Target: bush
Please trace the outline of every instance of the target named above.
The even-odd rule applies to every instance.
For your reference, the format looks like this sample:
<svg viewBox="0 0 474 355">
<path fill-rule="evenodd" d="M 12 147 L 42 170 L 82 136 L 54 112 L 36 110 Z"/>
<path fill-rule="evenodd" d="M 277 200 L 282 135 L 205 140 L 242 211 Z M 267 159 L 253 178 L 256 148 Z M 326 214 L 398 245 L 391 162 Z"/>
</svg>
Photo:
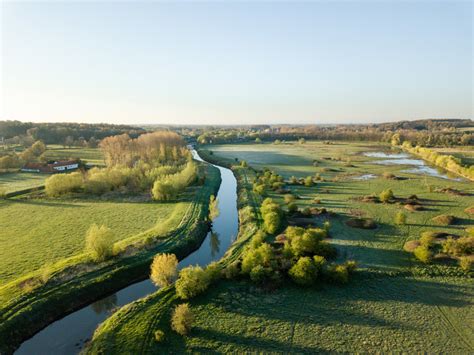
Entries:
<svg viewBox="0 0 474 355">
<path fill-rule="evenodd" d="M 224 270 L 224 275 L 226 279 L 232 279 L 236 278 L 239 274 L 240 272 L 239 265 L 237 261 L 236 261 L 228 265 Z"/>
<path fill-rule="evenodd" d="M 267 274 L 267 272 L 263 266 L 262 265 L 258 265 L 253 268 L 252 269 L 249 274 L 251 281 L 252 281 L 259 284 L 263 283 L 266 278 Z"/>
<path fill-rule="evenodd" d="M 395 223 L 398 225 L 405 225 L 406 223 L 406 215 L 402 212 L 398 212 L 395 217 Z"/>
<path fill-rule="evenodd" d="M 154 184 L 152 190 L 152 195 L 154 200 L 161 201 L 168 201 L 173 199 L 176 198 L 177 192 L 177 191 L 171 182 L 169 182 L 157 180 Z"/>
<path fill-rule="evenodd" d="M 47 195 L 51 197 L 56 197 L 68 193 L 73 192 L 77 192 L 81 190 L 83 185 L 83 175 L 79 172 L 75 172 L 68 174 L 58 174 L 50 176 L 45 182 L 45 191 Z"/>
<path fill-rule="evenodd" d="M 171 322 L 171 326 L 174 331 L 181 335 L 187 335 L 191 330 L 194 320 L 194 316 L 188 303 L 184 303 L 176 306 L 173 312 Z"/>
<path fill-rule="evenodd" d="M 429 248 L 423 245 L 416 247 L 414 251 L 414 256 L 420 261 L 424 263 L 430 263 L 432 259 L 433 255 L 433 254 L 429 249 Z"/>
<path fill-rule="evenodd" d="M 311 215 L 311 209 L 308 207 L 306 207 L 301 211 L 302 215 L 303 215 L 307 217 L 310 217 Z"/>
<path fill-rule="evenodd" d="M 156 330 L 154 334 L 155 340 L 155 341 L 159 343 L 163 341 L 164 341 L 165 337 L 165 333 L 161 330 Z"/>
<path fill-rule="evenodd" d="M 98 225 L 94 224 L 89 228 L 86 237 L 86 251 L 92 254 L 92 259 L 97 262 L 106 260 L 113 255 L 113 235 L 111 230 L 107 227 L 103 225 L 99 227 Z"/>
<path fill-rule="evenodd" d="M 294 176 L 291 176 L 289 180 L 289 183 L 292 185 L 296 185 L 298 183 L 298 179 Z"/>
<path fill-rule="evenodd" d="M 432 219 L 433 221 L 434 222 L 439 225 L 450 225 L 454 223 L 456 218 L 454 216 L 450 215 L 440 215 L 438 216 L 437 216 Z"/>
<path fill-rule="evenodd" d="M 199 266 L 188 266 L 180 271 L 178 280 L 176 282 L 175 286 L 177 295 L 183 299 L 189 299 L 205 291 L 208 287 L 210 283 L 210 278 L 207 272 Z"/>
<path fill-rule="evenodd" d="M 295 265 L 292 266 L 289 271 L 289 275 L 295 283 L 305 286 L 309 286 L 313 284 L 317 278 L 318 274 L 318 269 L 315 264 L 313 260 L 309 257 L 302 257 L 298 259 Z"/>
<path fill-rule="evenodd" d="M 251 249 L 255 249 L 257 248 L 264 243 L 266 236 L 266 235 L 262 230 L 258 230 L 252 238 L 249 245 Z"/>
<path fill-rule="evenodd" d="M 464 256 L 459 258 L 459 265 L 462 270 L 467 271 L 467 272 L 472 270 L 473 269 L 474 261 L 471 256 Z"/>
<path fill-rule="evenodd" d="M 381 202 L 386 203 L 391 201 L 394 197 L 394 195 L 391 189 L 388 189 L 383 191 L 379 194 L 379 198 Z"/>
<path fill-rule="evenodd" d="M 250 274 L 251 270 L 255 267 L 259 265 L 265 267 L 269 267 L 274 259 L 274 252 L 271 246 L 267 243 L 263 243 L 257 248 L 248 250 L 243 256 L 241 269 L 244 274 Z"/>
<path fill-rule="evenodd" d="M 284 202 L 287 204 L 289 204 L 295 201 L 296 199 L 294 195 L 292 194 L 285 194 L 284 197 Z"/>
<path fill-rule="evenodd" d="M 206 269 L 205 270 L 207 274 L 210 283 L 218 280 L 221 277 L 222 269 L 221 265 L 217 262 L 214 261 L 207 265 Z"/>
<path fill-rule="evenodd" d="M 150 277 L 153 283 L 158 286 L 163 287 L 169 286 L 175 281 L 177 274 L 177 270 L 178 260 L 174 254 L 159 254 L 155 256 L 151 265 L 151 270 Z"/>
<path fill-rule="evenodd" d="M 307 187 L 311 187 L 313 184 L 313 180 L 312 176 L 307 176 L 304 180 L 304 185 Z"/>
<path fill-rule="evenodd" d="M 273 234 L 277 232 L 280 227 L 281 222 L 279 213 L 273 212 L 269 212 L 263 216 L 264 222 L 264 227 L 267 232 L 271 234 Z"/>
<path fill-rule="evenodd" d="M 348 267 L 345 265 L 333 265 L 329 270 L 329 276 L 330 280 L 336 283 L 343 284 L 347 283 L 349 280 L 349 274 Z"/>
</svg>

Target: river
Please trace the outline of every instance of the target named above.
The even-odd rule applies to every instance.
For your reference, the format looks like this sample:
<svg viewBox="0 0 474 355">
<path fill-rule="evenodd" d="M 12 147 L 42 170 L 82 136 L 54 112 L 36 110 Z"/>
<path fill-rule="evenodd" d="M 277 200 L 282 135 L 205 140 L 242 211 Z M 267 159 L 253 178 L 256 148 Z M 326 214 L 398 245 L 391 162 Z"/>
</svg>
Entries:
<svg viewBox="0 0 474 355">
<path fill-rule="evenodd" d="M 49 354 L 78 354 L 84 345 L 92 336 L 97 326 L 110 316 L 113 310 L 155 292 L 157 289 L 148 278 L 147 280 L 133 284 L 92 304 L 70 314 L 46 327 L 21 345 L 15 354 Z M 236 238 L 238 231 L 237 191 L 237 182 L 231 170 L 220 166 L 213 165 L 220 170 L 222 180 L 217 194 L 219 215 L 212 223 L 212 228 L 201 245 L 199 249 L 180 261 L 179 268 L 191 265 L 199 265 L 204 266 L 221 258 Z M 194 160 L 203 161 L 196 151 L 192 150 Z"/>
</svg>

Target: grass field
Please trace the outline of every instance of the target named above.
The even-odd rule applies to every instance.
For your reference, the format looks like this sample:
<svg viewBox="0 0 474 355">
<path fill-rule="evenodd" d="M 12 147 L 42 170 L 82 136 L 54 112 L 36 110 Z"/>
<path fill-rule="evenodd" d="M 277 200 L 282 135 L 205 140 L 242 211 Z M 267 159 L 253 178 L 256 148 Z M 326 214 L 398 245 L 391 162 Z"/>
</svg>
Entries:
<svg viewBox="0 0 474 355">
<path fill-rule="evenodd" d="M 305 206 L 324 207 L 336 213 L 331 219 L 331 243 L 337 247 L 339 259 L 355 258 L 361 269 L 347 286 L 322 285 L 316 288 L 306 289 L 287 285 L 272 292 L 264 291 L 245 281 L 222 281 L 205 294 L 191 301 L 195 314 L 195 327 L 190 335 L 182 338 L 169 328 L 170 311 L 173 305 L 179 302 L 172 291 L 167 291 L 129 305 L 105 322 L 96 333 L 89 353 L 218 352 L 387 352 L 470 353 L 474 352 L 473 291 L 472 279 L 454 265 L 437 264 L 429 266 L 421 265 L 402 249 L 405 241 L 416 238 L 425 230 L 449 231 L 460 234 L 474 222 L 463 209 L 474 204 L 474 198 L 468 195 L 458 196 L 434 192 L 432 188 L 449 186 L 473 194 L 473 183 L 405 173 L 406 166 L 383 166 L 373 163 L 380 159 L 364 156 L 362 152 L 387 150 L 389 147 L 366 143 L 337 143 L 329 145 L 318 142 L 310 142 L 303 145 L 288 143 L 282 144 L 209 146 L 213 159 L 229 163 L 244 159 L 253 167 L 260 169 L 267 167 L 287 177 L 294 175 L 300 177 L 320 173 L 326 180 L 310 188 L 299 185 L 289 186 L 293 193 L 300 197 L 296 201 L 300 208 Z M 426 206 L 424 211 L 408 212 L 399 204 L 379 204 L 359 202 L 355 198 L 379 192 L 390 187 L 396 196 L 403 197 L 416 194 Z M 344 222 L 355 212 L 373 218 L 379 226 L 374 230 L 364 230 L 348 227 Z M 430 219 L 440 214 L 452 214 L 459 218 L 455 225 L 443 227 L 434 224 Z M 408 215 L 408 223 L 404 226 L 395 225 L 394 216 L 400 210 Z M 154 341 L 153 334 L 156 329 L 164 330 L 167 338 L 162 344 Z M 385 171 L 407 179 L 403 180 L 388 180 L 380 176 Z M 366 174 L 375 174 L 375 178 L 364 180 L 353 179 Z M 270 196 L 282 203 L 282 195 L 269 192 Z M 314 205 L 314 197 L 321 199 L 322 204 Z M 316 158 L 318 165 L 312 166 Z"/>
<path fill-rule="evenodd" d="M 103 155 L 100 149 L 96 148 L 74 148 L 76 147 L 69 148 L 65 148 L 61 146 L 57 145 L 48 145 L 45 154 L 47 158 L 52 160 L 59 159 L 74 159 L 79 158 L 86 163 L 97 165 L 105 165 Z"/>
<path fill-rule="evenodd" d="M 154 255 L 159 252 L 176 254 L 179 258 L 183 258 L 198 247 L 205 237 L 208 230 L 207 216 L 209 212 L 208 203 L 211 194 L 216 194 L 220 181 L 219 170 L 210 166 L 200 165 L 200 174 L 207 176 L 203 185 L 189 186 L 174 203 L 137 203 L 122 201 L 125 207 L 120 207 L 111 202 L 88 200 L 37 200 L 27 196 L 10 200 L 2 204 L 2 209 L 17 208 L 18 204 L 34 205 L 28 207 L 36 209 L 35 203 L 42 204 L 41 209 L 32 214 L 44 230 L 51 230 L 57 224 L 70 228 L 77 222 L 76 228 L 86 230 L 90 222 L 97 219 L 106 222 L 108 226 L 121 233 L 117 238 L 122 240 L 114 244 L 115 255 L 112 259 L 101 263 L 94 263 L 86 253 L 81 253 L 84 235 L 78 232 L 74 241 L 65 241 L 66 235 L 53 230 L 50 234 L 42 236 L 49 239 L 43 243 L 39 242 L 31 235 L 24 239 L 24 248 L 33 249 L 32 260 L 42 258 L 46 261 L 52 261 L 50 250 L 60 254 L 65 251 L 55 242 L 54 238 L 59 238 L 61 244 L 68 245 L 71 249 L 77 251 L 78 255 L 68 255 L 48 268 L 46 274 L 43 268 L 5 283 L 0 284 L 0 353 L 9 353 L 16 349 L 20 343 L 53 321 L 77 309 L 146 277 Z M 67 214 L 59 217 L 58 223 L 41 223 L 43 218 L 54 219 L 54 210 Z M 66 225 L 61 222 L 70 212 L 72 221 Z M 11 237 L 6 242 L 13 254 L 14 241 Z M 26 257 L 24 268 L 34 268 Z M 20 254 L 15 254 L 18 259 L 25 258 Z M 34 245 L 41 250 L 33 250 Z M 87 223 L 82 222 L 85 215 Z M 22 228 L 11 225 L 10 228 Z M 16 213 L 22 213 L 20 208 Z"/>
<path fill-rule="evenodd" d="M 182 216 L 189 206 L 189 202 L 177 203 L 135 203 L 117 201 L 111 202 L 80 200 L 17 199 L 0 201 L 0 210 L 1 214 L 0 223 L 0 278 L 3 283 L 39 268 L 45 264 L 55 262 L 63 258 L 82 253 L 84 248 L 86 231 L 94 223 L 107 225 L 113 231 L 115 241 L 130 237 L 163 222 L 172 215 L 174 210 Z M 28 216 L 20 224 L 18 219 L 21 215 Z"/>
<path fill-rule="evenodd" d="M 44 185 L 44 182 L 49 175 L 36 173 L 31 173 L 14 172 L 10 173 L 0 173 L 0 189 L 4 189 L 6 193 L 17 191 L 40 186 Z"/>
</svg>

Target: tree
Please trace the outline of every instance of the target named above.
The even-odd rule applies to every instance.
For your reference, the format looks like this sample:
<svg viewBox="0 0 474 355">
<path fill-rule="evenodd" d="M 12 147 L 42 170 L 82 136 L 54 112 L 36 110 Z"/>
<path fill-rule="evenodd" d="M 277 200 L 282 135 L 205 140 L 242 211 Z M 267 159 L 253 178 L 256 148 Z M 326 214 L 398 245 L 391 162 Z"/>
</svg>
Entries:
<svg viewBox="0 0 474 355">
<path fill-rule="evenodd" d="M 434 254 L 430 251 L 428 247 L 422 245 L 415 248 L 414 253 L 415 257 L 419 260 L 424 263 L 430 263 L 432 259 L 433 255 Z"/>
<path fill-rule="evenodd" d="M 262 243 L 259 247 L 246 251 L 243 257 L 242 262 L 241 269 L 244 274 L 250 274 L 251 270 L 255 268 L 256 266 L 260 265 L 267 268 L 271 266 L 271 264 L 274 259 L 274 252 L 271 246 L 266 243 Z"/>
<path fill-rule="evenodd" d="M 394 195 L 391 189 L 386 189 L 379 194 L 379 198 L 381 202 L 386 203 L 391 201 L 394 197 Z"/>
<path fill-rule="evenodd" d="M 152 190 L 152 195 L 154 200 L 161 201 L 167 201 L 171 200 L 175 198 L 177 194 L 177 192 L 175 188 L 171 182 L 157 180 L 154 184 Z"/>
<path fill-rule="evenodd" d="M 175 286 L 177 295 L 183 299 L 189 299 L 205 291 L 208 287 L 210 283 L 210 278 L 206 271 L 199 266 L 188 266 L 180 271 L 178 279 Z"/>
<path fill-rule="evenodd" d="M 173 254 L 159 254 L 155 256 L 151 265 L 151 270 L 150 277 L 153 283 L 158 286 L 163 287 L 169 286 L 173 283 L 176 278 L 177 274 L 177 268 L 178 262 L 177 257 Z"/>
<path fill-rule="evenodd" d="M 109 228 L 104 225 L 100 226 L 93 224 L 89 229 L 86 235 L 86 252 L 91 253 L 93 260 L 97 262 L 103 261 L 109 259 L 113 254 L 113 233 Z"/>
<path fill-rule="evenodd" d="M 51 197 L 56 197 L 68 193 L 73 192 L 77 192 L 81 190 L 83 186 L 83 175 L 79 172 L 75 172 L 68 174 L 58 174 L 50 176 L 45 182 L 45 191 L 47 195 Z"/>
<path fill-rule="evenodd" d="M 296 198 L 295 197 L 293 194 L 285 194 L 284 197 L 284 202 L 287 204 L 289 204 L 295 201 Z"/>
<path fill-rule="evenodd" d="M 395 223 L 399 225 L 405 225 L 406 223 L 406 219 L 407 219 L 406 215 L 402 212 L 398 212 L 395 217 Z"/>
<path fill-rule="evenodd" d="M 313 260 L 309 257 L 300 257 L 296 263 L 296 264 L 291 267 L 289 271 L 289 275 L 295 283 L 300 285 L 307 286 L 312 285 L 315 281 L 318 274 L 318 270 Z"/>
<path fill-rule="evenodd" d="M 187 302 L 183 304 L 177 305 L 174 309 L 172 316 L 171 322 L 171 326 L 174 331 L 181 335 L 187 335 L 191 330 L 194 320 L 194 316 L 190 306 Z"/>
<path fill-rule="evenodd" d="M 64 146 L 70 148 L 73 146 L 74 142 L 74 138 L 71 136 L 67 136 L 64 141 Z"/>
<path fill-rule="evenodd" d="M 264 225 L 265 231 L 271 234 L 273 234 L 277 232 L 280 227 L 281 222 L 279 214 L 275 212 L 268 212 L 270 213 L 266 213 L 263 217 L 264 221 Z"/>
</svg>

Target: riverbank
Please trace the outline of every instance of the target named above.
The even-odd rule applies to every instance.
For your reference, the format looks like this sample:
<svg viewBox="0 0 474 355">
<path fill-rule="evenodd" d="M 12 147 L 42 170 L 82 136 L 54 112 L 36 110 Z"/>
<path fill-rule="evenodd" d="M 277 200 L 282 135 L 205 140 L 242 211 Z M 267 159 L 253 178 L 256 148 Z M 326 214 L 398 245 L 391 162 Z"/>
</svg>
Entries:
<svg viewBox="0 0 474 355">
<path fill-rule="evenodd" d="M 96 331 L 92 340 L 85 352 L 89 354 L 112 353 L 143 353 L 165 351 L 171 351 L 182 348 L 182 338 L 170 329 L 169 316 L 173 307 L 181 301 L 175 293 L 174 285 L 160 290 L 147 297 L 134 302 L 123 307 L 106 320 Z M 260 203 L 260 197 L 255 196 L 252 190 L 252 181 L 256 174 L 252 169 L 234 166 L 232 171 L 237 180 L 237 196 L 239 216 L 239 232 L 237 238 L 227 251 L 219 262 L 223 266 L 227 265 L 239 258 L 246 244 L 258 229 L 261 221 L 258 211 Z M 162 329 L 167 335 L 165 347 L 161 347 L 154 339 L 154 333 L 155 329 Z M 201 157 L 209 162 L 223 166 L 232 167 L 226 162 L 211 158 L 206 152 L 200 151 Z M 131 338 L 130 334 L 135 334 Z"/>
<path fill-rule="evenodd" d="M 0 353 L 8 354 L 13 352 L 22 342 L 56 320 L 101 298 L 111 294 L 133 283 L 147 278 L 150 263 L 154 255 L 161 252 L 176 254 L 180 260 L 199 247 L 209 228 L 207 220 L 209 196 L 217 192 L 220 182 L 220 175 L 217 169 L 207 165 L 204 170 L 207 177 L 204 184 L 195 189 L 195 199 L 176 228 L 167 232 L 155 241 L 147 235 L 143 235 L 143 240 L 133 240 L 132 245 L 122 245 L 121 253 L 109 261 L 98 265 L 93 265 L 83 256 L 76 257 L 64 262 L 64 267 L 54 271 L 46 283 L 27 291 L 21 287 L 21 281 L 9 283 L 0 288 L 0 298 L 2 302 L 0 310 Z"/>
</svg>

